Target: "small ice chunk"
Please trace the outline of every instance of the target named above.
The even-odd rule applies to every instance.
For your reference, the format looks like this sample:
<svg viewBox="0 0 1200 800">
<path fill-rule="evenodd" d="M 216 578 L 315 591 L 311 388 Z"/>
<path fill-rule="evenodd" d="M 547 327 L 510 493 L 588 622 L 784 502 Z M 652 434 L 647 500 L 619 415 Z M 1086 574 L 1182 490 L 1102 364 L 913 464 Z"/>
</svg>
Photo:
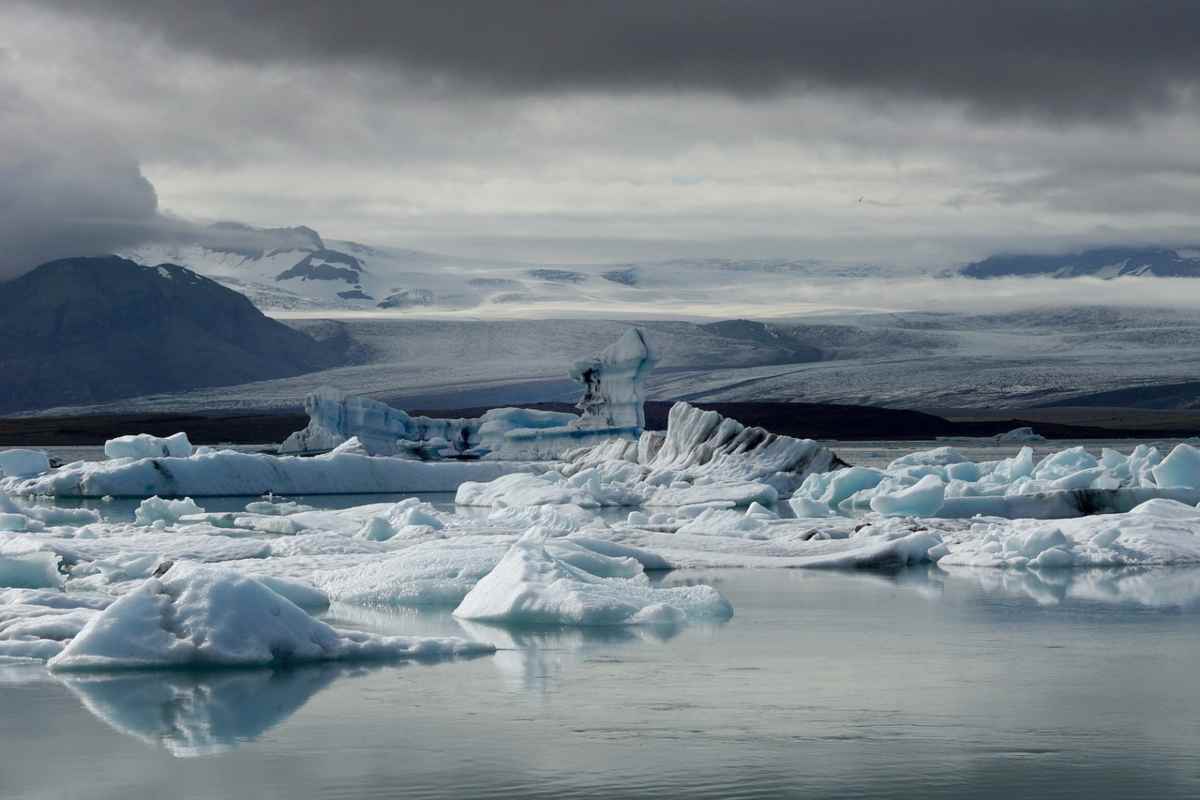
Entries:
<svg viewBox="0 0 1200 800">
<path fill-rule="evenodd" d="M 1045 441 L 1045 437 L 1036 433 L 1032 427 L 1020 427 L 1004 433 L 995 435 L 992 439 L 998 443 L 1010 443 L 1041 442 Z"/>
<path fill-rule="evenodd" d="M 826 503 L 801 497 L 795 497 L 788 501 L 788 502 L 794 513 L 797 518 L 815 518 L 835 516 L 837 514 Z"/>
<path fill-rule="evenodd" d="M 1180 443 L 1157 465 L 1151 468 L 1150 472 L 1159 488 L 1200 488 L 1200 449 L 1185 443 Z"/>
<path fill-rule="evenodd" d="M 10 449 L 0 451 L 0 477 L 31 477 L 40 475 L 50 470 L 49 458 L 44 451 L 28 449 Z"/>
<path fill-rule="evenodd" d="M 926 475 L 913 486 L 892 492 L 879 494 L 872 498 L 870 502 L 871 509 L 885 516 L 907 516 L 930 517 L 935 516 L 944 503 L 946 484 L 935 475 Z"/>
<path fill-rule="evenodd" d="M 17 513 L 0 513 L 0 531 L 16 532 L 17 531 L 25 531 L 28 526 L 28 519 L 25 515 Z"/>
<path fill-rule="evenodd" d="M 204 514 L 206 509 L 199 507 L 190 497 L 179 500 L 164 499 L 157 496 L 153 496 L 141 502 L 135 512 L 135 521 L 141 525 L 151 525 L 157 521 L 161 521 L 167 524 L 175 524 L 184 516 L 189 515 Z"/>
<path fill-rule="evenodd" d="M 107 441 L 104 447 L 105 454 L 109 459 L 130 458 L 135 459 L 165 457 L 190 457 L 193 453 L 193 448 L 185 432 L 180 432 L 168 437 L 157 437 L 147 434 L 141 434 L 121 436 Z"/>
<path fill-rule="evenodd" d="M 46 551 L 33 551 L 16 555 L 0 555 L 0 587 L 32 589 L 50 588 L 57 589 L 63 586 L 63 575 L 58 571 L 59 559 L 54 553 Z"/>
<path fill-rule="evenodd" d="M 944 466 L 952 464 L 965 462 L 969 460 L 956 448 L 946 446 L 923 451 L 917 451 L 894 459 L 887 468 L 890 473 L 906 467 L 923 466 Z"/>
</svg>

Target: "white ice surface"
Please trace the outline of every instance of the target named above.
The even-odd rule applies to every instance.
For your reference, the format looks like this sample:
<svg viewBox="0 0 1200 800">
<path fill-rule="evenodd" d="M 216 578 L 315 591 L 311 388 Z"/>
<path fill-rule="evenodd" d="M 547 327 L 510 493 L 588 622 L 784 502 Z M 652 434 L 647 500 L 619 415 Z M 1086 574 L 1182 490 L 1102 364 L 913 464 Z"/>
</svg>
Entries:
<svg viewBox="0 0 1200 800">
<path fill-rule="evenodd" d="M 160 497 L 253 496 L 257 495 L 451 492 L 466 480 L 490 480 L 512 472 L 537 471 L 537 464 L 499 461 L 429 461 L 339 453 L 307 458 L 223 450 L 182 457 L 170 457 L 72 463 L 35 479 L 0 479 L 0 490 L 19 495 L 48 495 L 62 497 Z"/>
<path fill-rule="evenodd" d="M 47 663 L 52 670 L 74 671 L 175 666 L 255 666 L 314 661 L 441 657 L 491 652 L 492 646 L 458 639 L 431 639 L 381 636 L 353 631 L 339 631 L 318 620 L 281 595 L 256 580 L 222 569 L 176 565 L 159 579 L 149 579 L 92 618 L 62 651 Z"/>
<path fill-rule="evenodd" d="M 43 450 L 19 449 L 12 449 L 0 450 L 0 477 L 31 477 L 47 472 L 50 468 L 49 457 Z"/>
<path fill-rule="evenodd" d="M 454 611 L 455 616 L 471 620 L 529 625 L 585 625 L 676 624 L 700 620 L 723 620 L 732 616 L 733 608 L 714 588 L 702 585 L 673 588 L 653 588 L 640 570 L 631 576 L 603 577 L 554 556 L 545 546 L 546 534 L 535 527 L 513 544 L 493 570 L 480 580 Z"/>
<path fill-rule="evenodd" d="M 111 459 L 136 459 L 162 457 L 187 457 L 193 455 L 193 448 L 185 432 L 180 432 L 168 437 L 157 437 L 147 434 L 138 434 L 121 436 L 107 441 L 104 446 L 105 455 Z"/>
<path fill-rule="evenodd" d="M 572 504 L 587 508 L 631 506 L 680 506 L 709 503 L 748 506 L 753 503 L 773 505 L 782 494 L 788 494 L 811 474 L 823 472 L 837 462 L 833 452 L 815 442 L 771 434 L 759 428 L 748 428 L 713 411 L 704 411 L 681 402 L 671 407 L 666 433 L 646 432 L 636 441 L 614 439 L 564 455 L 565 465 L 538 475 L 511 475 L 486 484 L 466 483 L 459 487 L 455 501 L 462 505 L 493 507 L 525 507 L 552 504 Z"/>
<path fill-rule="evenodd" d="M 1098 456 L 1081 446 L 1055 451 L 1036 461 L 1028 446 L 1010 458 L 974 463 L 953 447 L 914 452 L 895 459 L 883 470 L 852 467 L 809 476 L 790 502 L 797 513 L 812 516 L 859 513 L 868 510 L 894 516 L 967 518 L 979 515 L 1019 518 L 1068 518 L 1103 512 L 1123 513 L 1150 499 L 1162 498 L 1195 504 L 1200 501 L 1200 449 L 1181 442 L 1165 458 L 1155 447 L 1139 445 L 1128 455 L 1106 448 Z"/>
</svg>

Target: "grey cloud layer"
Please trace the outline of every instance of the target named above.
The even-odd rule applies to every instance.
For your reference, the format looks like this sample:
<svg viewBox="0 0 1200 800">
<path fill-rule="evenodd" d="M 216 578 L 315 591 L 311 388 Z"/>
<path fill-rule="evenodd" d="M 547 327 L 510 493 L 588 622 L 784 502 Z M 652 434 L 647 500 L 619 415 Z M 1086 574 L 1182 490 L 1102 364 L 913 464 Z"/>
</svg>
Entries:
<svg viewBox="0 0 1200 800">
<path fill-rule="evenodd" d="M 141 172 L 136 159 L 118 145 L 84 126 L 72 125 L 49 114 L 12 85 L 6 85 L 0 73 L 0 243 L 0 281 L 17 275 L 34 265 L 53 258 L 107 253 L 141 240 L 161 224 L 154 189 Z"/>
<path fill-rule="evenodd" d="M 589 261 L 676 257 L 814 257 L 850 262 L 940 267 L 1005 250 L 1059 249 L 1114 242 L 1194 243 L 1200 214 L 1200 115 L 1190 96 L 1198 49 L 1179 42 L 1197 27 L 1192 4 L 910 2 L 562 3 L 423 4 L 119 0 L 0 2 L 0 87 L 0 220 L 4 264 L 123 248 L 132 238 L 193 236 L 195 228 L 158 210 L 209 220 L 234 219 L 265 226 L 313 225 L 325 236 L 497 258 Z"/>
<path fill-rule="evenodd" d="M 81 14 L 122 19 L 182 47 L 250 62 L 388 64 L 512 93 L 579 90 L 715 90 L 750 95 L 807 87 L 875 91 L 958 101 L 985 113 L 1029 112 L 1043 117 L 1109 118 L 1191 102 L 1200 72 L 1200 48 L 1195 47 L 1195 32 L 1200 29 L 1200 4 L 1190 0 L 1005 0 L 604 0 L 518 0 L 435 3 L 374 0 L 346 3 L 323 0 L 207 0 L 188 4 L 167 0 L 48 0 L 49 4 Z"/>
</svg>

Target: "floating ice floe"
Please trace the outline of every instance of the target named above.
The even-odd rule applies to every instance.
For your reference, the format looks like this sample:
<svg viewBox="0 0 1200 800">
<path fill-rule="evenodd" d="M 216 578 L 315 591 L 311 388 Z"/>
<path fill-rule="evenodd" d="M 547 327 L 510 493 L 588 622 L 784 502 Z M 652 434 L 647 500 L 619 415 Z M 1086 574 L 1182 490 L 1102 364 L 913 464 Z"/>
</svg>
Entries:
<svg viewBox="0 0 1200 800">
<path fill-rule="evenodd" d="M 714 588 L 702 585 L 670 588 L 653 587 L 640 571 L 630 576 L 601 577 L 552 555 L 545 546 L 545 533 L 535 528 L 514 543 L 495 568 L 480 580 L 454 611 L 455 616 L 470 620 L 531 625 L 589 625 L 676 624 L 700 620 L 723 620 L 732 616 L 732 607 Z"/>
<path fill-rule="evenodd" d="M 177 500 L 163 499 L 157 496 L 153 496 L 141 502 L 135 512 L 135 519 L 139 524 L 150 525 L 158 521 L 166 523 L 174 523 L 179 521 L 182 516 L 204 514 L 204 508 L 199 507 L 190 497 Z"/>
<path fill-rule="evenodd" d="M 0 451 L 0 477 L 22 478 L 35 476 L 46 472 L 51 468 L 48 456 L 44 451 L 28 449 L 8 449 Z"/>
<path fill-rule="evenodd" d="M 60 588 L 65 578 L 59 571 L 59 559 L 51 552 L 30 549 L 26 552 L 5 552 L 0 549 L 0 588 L 25 588 L 29 589 Z"/>
<path fill-rule="evenodd" d="M 1046 441 L 1045 437 L 1035 432 L 1032 427 L 1021 427 L 996 435 L 992 437 L 993 441 L 1000 444 L 1025 443 L 1038 443 Z"/>
<path fill-rule="evenodd" d="M 841 463 L 833 452 L 813 441 L 772 434 L 760 428 L 747 427 L 716 412 L 700 410 L 682 402 L 671 407 L 666 433 L 645 431 L 637 441 L 618 439 L 565 454 L 563 466 L 539 475 L 511 475 L 486 484 L 465 483 L 457 490 L 456 501 L 459 505 L 516 507 L 567 503 L 587 508 L 622 506 L 682 506 L 700 504 L 747 506 L 754 502 L 770 506 L 801 484 L 810 474 L 824 472 Z"/>
<path fill-rule="evenodd" d="M 336 629 L 315 619 L 280 593 L 253 579 L 228 570 L 177 564 L 160 578 L 150 578 L 94 616 L 48 665 L 52 670 L 105 670 L 122 668 L 224 666 L 256 666 L 318 661 L 449 657 L 493 652 L 493 646 L 454 638 L 421 638 L 393 637 Z"/>
<path fill-rule="evenodd" d="M 62 497 L 185 497 L 320 494 L 453 492 L 463 481 L 488 480 L 517 471 L 536 471 L 544 467 L 532 463 L 497 461 L 422 461 L 393 457 L 375 457 L 346 453 L 334 453 L 308 458 L 223 450 L 198 453 L 189 457 L 164 457 L 73 463 L 32 479 L 0 479 L 0 491 L 18 495 L 48 495 Z"/>
<path fill-rule="evenodd" d="M 1053 521 L 1027 520 L 981 520 L 958 532 L 943 534 L 948 553 L 938 562 L 944 566 L 965 566 L 1033 568 L 1095 567 L 1200 564 L 1200 511 L 1194 506 L 1159 498 L 1147 501 L 1127 513 L 1101 515 Z"/>
<path fill-rule="evenodd" d="M 965 518 L 979 516 L 1054 519 L 1130 511 L 1150 499 L 1161 498 L 1192 504 L 1200 503 L 1200 450 L 1186 443 L 1177 445 L 1165 458 L 1156 448 L 1139 444 L 1128 456 L 1106 447 L 1098 457 L 1080 446 L 1051 453 L 1036 462 L 1031 448 L 1025 447 L 1010 458 L 974 463 L 950 446 L 897 457 L 885 470 L 855 467 L 812 474 L 792 497 L 790 504 L 798 516 L 816 517 L 873 511 L 890 516 Z"/>
</svg>

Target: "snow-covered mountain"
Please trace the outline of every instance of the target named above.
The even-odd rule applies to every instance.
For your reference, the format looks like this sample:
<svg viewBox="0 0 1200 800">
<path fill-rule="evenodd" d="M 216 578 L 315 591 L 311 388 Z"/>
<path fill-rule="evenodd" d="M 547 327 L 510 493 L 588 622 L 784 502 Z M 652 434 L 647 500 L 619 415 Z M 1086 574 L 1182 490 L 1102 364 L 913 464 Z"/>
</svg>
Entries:
<svg viewBox="0 0 1200 800">
<path fill-rule="evenodd" d="M 878 277 L 883 271 L 873 266 L 843 266 L 807 259 L 681 259 L 664 261 L 578 265 L 538 264 L 465 258 L 407 249 L 368 246 L 354 242 L 325 239 L 307 227 L 261 229 L 234 223 L 220 223 L 203 229 L 191 241 L 146 244 L 122 254 L 147 266 L 168 263 L 183 265 L 242 293 L 264 310 L 305 312 L 336 311 L 380 312 L 408 310 L 435 313 L 473 310 L 495 316 L 554 313 L 557 307 L 598 305 L 653 316 L 663 313 L 657 305 L 668 295 L 676 304 L 710 305 L 715 299 L 754 302 L 778 297 L 781 285 L 809 280 Z"/>
<path fill-rule="evenodd" d="M 980 279 L 1025 276 L 1037 276 L 1059 278 L 1092 277 L 1107 279 L 1129 276 L 1138 277 L 1200 277 L 1200 250 L 1145 247 L 1108 247 L 1061 255 L 1038 254 L 1018 255 L 997 255 L 967 265 L 960 270 L 963 276 Z"/>
</svg>

